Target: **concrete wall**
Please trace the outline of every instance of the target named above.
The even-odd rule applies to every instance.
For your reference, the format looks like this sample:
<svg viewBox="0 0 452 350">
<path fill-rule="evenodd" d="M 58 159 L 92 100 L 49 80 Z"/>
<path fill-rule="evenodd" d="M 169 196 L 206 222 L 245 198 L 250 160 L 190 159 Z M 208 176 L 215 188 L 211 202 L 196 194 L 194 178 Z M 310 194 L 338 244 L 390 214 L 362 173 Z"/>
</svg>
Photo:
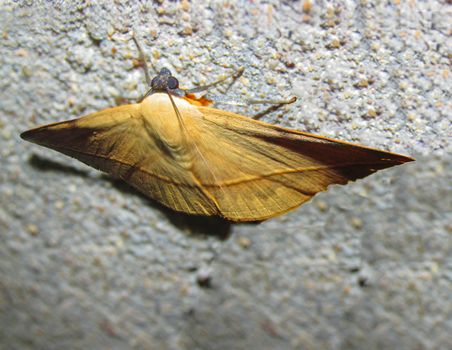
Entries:
<svg viewBox="0 0 452 350">
<path fill-rule="evenodd" d="M 311 10 L 303 12 L 301 1 L 150 1 L 143 4 L 133 1 L 2 2 L 0 13 L 0 160 L 0 349 L 452 349 L 452 265 L 450 45 L 451 6 L 444 1 L 313 1 Z M 142 70 L 133 66 L 138 53 L 129 38 L 133 27 L 156 68 L 169 67 L 185 87 L 208 83 L 231 71 L 231 67 L 245 66 L 245 74 L 224 96 L 224 86 L 209 93 L 230 101 L 251 98 L 285 98 L 296 95 L 299 102 L 264 115 L 263 121 L 413 156 L 417 162 L 382 171 L 348 186 L 335 186 L 289 214 L 258 224 L 229 224 L 220 220 L 193 218 L 177 214 L 138 194 L 135 190 L 69 158 L 20 140 L 19 133 L 33 126 L 73 118 L 140 96 L 146 89 Z M 266 108 L 219 106 L 251 117 Z"/>
</svg>

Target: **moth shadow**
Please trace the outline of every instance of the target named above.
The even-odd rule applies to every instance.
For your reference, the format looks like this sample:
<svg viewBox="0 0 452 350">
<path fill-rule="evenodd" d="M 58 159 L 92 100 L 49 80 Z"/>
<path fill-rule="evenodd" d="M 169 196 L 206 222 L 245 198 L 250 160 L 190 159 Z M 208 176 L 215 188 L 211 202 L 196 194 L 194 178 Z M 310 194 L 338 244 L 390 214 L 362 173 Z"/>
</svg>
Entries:
<svg viewBox="0 0 452 350">
<path fill-rule="evenodd" d="M 43 172 L 58 172 L 63 173 L 69 175 L 74 175 L 85 178 L 89 178 L 89 174 L 87 171 L 81 170 L 69 165 L 62 164 L 47 158 L 45 158 L 35 154 L 32 154 L 28 161 L 31 166 L 36 169 Z"/>
<path fill-rule="evenodd" d="M 122 180 L 110 176 L 106 174 L 102 174 L 101 179 L 109 182 L 117 190 L 125 194 L 129 194 L 140 197 L 144 201 L 150 206 L 158 210 L 164 214 L 172 224 L 188 234 L 201 239 L 206 236 L 218 238 L 220 240 L 227 240 L 231 234 L 232 225 L 236 223 L 219 217 L 196 215 L 191 215 L 175 211 L 168 208 L 148 197 L 133 187 Z M 29 159 L 29 164 L 34 168 L 40 171 L 49 172 L 51 171 L 86 178 L 91 176 L 88 171 L 78 169 L 72 166 L 63 164 L 59 162 L 33 154 Z M 255 225 L 260 223 L 261 221 L 242 223 L 242 225 Z"/>
<path fill-rule="evenodd" d="M 148 197 L 130 185 L 123 181 L 123 180 L 111 177 L 105 174 L 101 176 L 105 180 L 110 182 L 114 188 L 123 193 L 138 196 L 150 206 L 157 209 L 165 215 L 172 224 L 182 231 L 197 238 L 207 237 L 205 236 L 215 237 L 221 240 L 227 240 L 231 233 L 231 227 L 233 222 L 217 217 L 197 215 L 191 215 L 175 211 L 170 209 L 156 201 Z"/>
</svg>

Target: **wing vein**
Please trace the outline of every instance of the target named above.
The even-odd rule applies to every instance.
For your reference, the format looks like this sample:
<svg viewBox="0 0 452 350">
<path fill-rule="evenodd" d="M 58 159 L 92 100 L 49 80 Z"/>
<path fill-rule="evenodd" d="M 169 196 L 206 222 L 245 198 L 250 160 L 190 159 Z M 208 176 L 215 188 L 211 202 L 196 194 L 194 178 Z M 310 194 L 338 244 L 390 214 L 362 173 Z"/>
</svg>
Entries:
<svg viewBox="0 0 452 350">
<path fill-rule="evenodd" d="M 292 173 L 300 173 L 314 171 L 352 167 L 361 166 L 372 166 L 374 167 L 380 163 L 373 162 L 365 162 L 359 163 L 353 162 L 355 163 L 346 163 L 331 165 L 321 165 L 298 168 L 286 169 L 248 177 L 208 184 L 202 183 L 203 187 L 226 187 L 256 181 L 277 175 L 284 175 Z M 139 171 L 141 171 L 151 176 L 171 184 L 188 187 L 196 187 L 195 185 L 179 182 L 165 176 L 156 174 L 142 167 L 137 167 Z M 77 153 L 88 156 L 98 158 L 110 160 L 118 163 L 132 167 L 136 166 L 112 157 L 104 156 L 97 154 L 93 154 L 86 152 L 82 152 L 74 150 L 68 150 L 71 152 Z M 64 153 L 62 148 L 57 147 Z M 383 165 L 385 162 L 381 162 Z"/>
</svg>

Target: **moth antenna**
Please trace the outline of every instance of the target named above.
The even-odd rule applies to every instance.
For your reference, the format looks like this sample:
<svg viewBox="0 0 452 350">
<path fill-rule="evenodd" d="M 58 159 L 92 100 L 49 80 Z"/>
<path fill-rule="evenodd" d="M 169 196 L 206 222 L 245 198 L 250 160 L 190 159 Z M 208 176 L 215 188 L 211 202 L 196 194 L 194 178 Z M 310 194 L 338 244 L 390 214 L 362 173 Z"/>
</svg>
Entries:
<svg viewBox="0 0 452 350">
<path fill-rule="evenodd" d="M 185 133 L 184 133 L 183 137 L 186 138 L 188 134 L 188 131 L 183 121 L 183 119 L 178 109 L 170 92 L 168 90 L 166 91 L 170 99 L 172 105 L 177 117 L 179 124 Z M 206 166 L 206 168 L 210 173 L 214 179 L 215 183 L 220 183 L 217 178 L 213 172 L 210 168 L 208 163 L 206 159 L 201 152 L 198 147 L 195 140 L 193 138 L 192 142 L 194 146 L 196 151 L 199 155 Z M 226 195 L 224 190 L 222 186 L 218 186 L 221 190 Z"/>
<path fill-rule="evenodd" d="M 149 72 L 148 63 L 147 65 L 146 57 L 142 48 L 138 40 L 135 35 L 135 31 L 133 31 L 132 35 L 132 39 L 137 47 L 137 49 L 139 53 L 139 58 L 140 60 L 143 64 L 143 70 L 144 68 L 146 82 L 149 87 L 151 86 L 151 78 Z M 151 60 L 151 65 L 153 70 L 155 71 L 155 68 Z"/>
<path fill-rule="evenodd" d="M 166 91 L 169 97 L 174 110 L 178 120 L 178 122 L 181 128 L 186 132 L 188 132 L 184 123 L 181 115 L 175 103 L 173 98 L 172 98 L 171 94 L 168 90 Z M 182 136 L 186 137 L 186 133 Z"/>
</svg>

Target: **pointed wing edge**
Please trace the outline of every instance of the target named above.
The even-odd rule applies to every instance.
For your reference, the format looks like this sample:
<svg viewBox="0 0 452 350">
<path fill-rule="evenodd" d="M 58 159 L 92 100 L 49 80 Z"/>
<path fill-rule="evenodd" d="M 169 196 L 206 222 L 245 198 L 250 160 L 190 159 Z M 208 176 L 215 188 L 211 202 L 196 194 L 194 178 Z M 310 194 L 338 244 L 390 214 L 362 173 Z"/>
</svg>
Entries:
<svg viewBox="0 0 452 350">
<path fill-rule="evenodd" d="M 390 152 L 354 143 L 331 138 L 309 133 L 272 124 L 257 120 L 237 114 L 230 112 L 208 107 L 200 106 L 196 108 L 198 108 L 204 114 L 217 114 L 229 116 L 233 118 L 240 119 L 246 122 L 256 123 L 262 127 L 270 128 L 278 132 L 287 133 L 302 136 L 319 140 L 321 142 L 332 142 L 337 144 L 341 144 L 347 146 L 358 147 L 364 150 L 379 152 L 383 152 L 391 156 L 398 158 L 397 160 L 402 164 L 406 162 L 415 161 L 415 159 L 408 156 L 402 155 L 395 153 Z"/>
</svg>

